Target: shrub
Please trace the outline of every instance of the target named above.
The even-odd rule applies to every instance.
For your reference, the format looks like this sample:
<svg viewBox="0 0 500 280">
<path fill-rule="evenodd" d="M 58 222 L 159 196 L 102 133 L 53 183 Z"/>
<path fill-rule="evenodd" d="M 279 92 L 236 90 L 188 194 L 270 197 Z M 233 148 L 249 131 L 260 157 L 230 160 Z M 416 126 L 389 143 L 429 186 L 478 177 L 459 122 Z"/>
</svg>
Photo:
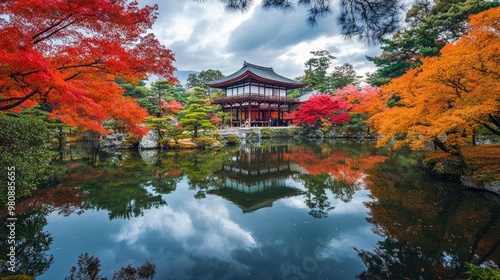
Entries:
<svg viewBox="0 0 500 280">
<path fill-rule="evenodd" d="M 294 137 L 297 136 L 299 136 L 303 134 L 303 132 L 301 128 L 302 127 L 293 127 L 288 129 L 290 135 Z"/>
<path fill-rule="evenodd" d="M 15 196 L 20 197 L 29 195 L 32 189 L 38 184 L 48 179 L 50 171 L 50 165 L 51 154 L 46 145 L 48 136 L 48 131 L 44 122 L 33 118 L 19 118 L 0 116 L 0 159 L 0 170 L 5 173 L 0 176 L 0 185 L 5 187 L 0 188 L 0 202 L 7 203 L 9 194 L 7 187 L 15 183 Z M 7 171 L 13 173 L 7 176 Z"/>
<path fill-rule="evenodd" d="M 291 135 L 288 129 L 276 129 L 274 132 L 275 137 L 279 138 L 283 138 L 290 137 Z"/>
<path fill-rule="evenodd" d="M 246 134 L 246 139 L 249 139 L 258 138 L 258 134 L 255 130 L 251 129 L 252 130 L 248 130 Z"/>
<path fill-rule="evenodd" d="M 465 272 L 468 277 L 466 278 L 469 280 L 489 280 L 500 279 L 500 270 L 491 268 L 489 267 L 482 267 L 478 266 L 468 263 L 466 263 L 466 265 L 467 271 Z"/>
<path fill-rule="evenodd" d="M 207 137 L 199 137 L 197 138 L 196 138 L 194 142 L 195 142 L 198 148 L 200 148 L 204 149 L 208 148 L 210 149 L 215 142 L 216 144 L 216 139 Z"/>
<path fill-rule="evenodd" d="M 126 137 L 125 137 L 123 141 L 123 144 L 125 148 L 133 148 L 137 147 L 140 141 L 136 136 L 130 135 Z"/>
<path fill-rule="evenodd" d="M 213 132 L 215 133 L 212 133 L 211 137 L 215 139 L 220 140 L 221 138 L 221 134 L 217 132 Z"/>
<path fill-rule="evenodd" d="M 190 132 L 184 132 L 178 136 L 178 139 L 189 139 L 193 138 L 193 134 Z"/>
<path fill-rule="evenodd" d="M 228 135 L 225 139 L 228 145 L 239 145 L 240 143 L 240 139 L 237 135 L 231 134 L 229 135 Z"/>
<path fill-rule="evenodd" d="M 268 128 L 262 128 L 261 131 L 261 138 L 273 138 L 274 135 L 273 130 L 274 129 Z"/>
<path fill-rule="evenodd" d="M 170 146 L 170 143 L 171 139 L 169 138 L 165 138 L 158 141 L 158 142 L 162 148 L 166 148 Z"/>
</svg>

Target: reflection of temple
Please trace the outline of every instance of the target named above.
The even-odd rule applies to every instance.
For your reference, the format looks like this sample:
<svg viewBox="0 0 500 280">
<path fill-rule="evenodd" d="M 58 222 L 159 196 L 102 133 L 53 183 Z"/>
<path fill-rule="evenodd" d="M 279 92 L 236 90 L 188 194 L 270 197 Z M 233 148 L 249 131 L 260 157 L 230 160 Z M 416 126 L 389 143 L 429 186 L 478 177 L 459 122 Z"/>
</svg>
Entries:
<svg viewBox="0 0 500 280">
<path fill-rule="evenodd" d="M 244 148 L 234 154 L 228 162 L 224 163 L 222 169 L 214 174 L 222 181 L 220 188 L 208 192 L 219 195 L 231 201 L 240 207 L 245 212 L 255 211 L 260 208 L 272 206 L 272 203 L 278 199 L 303 194 L 300 190 L 286 186 L 286 180 L 294 174 L 298 173 L 295 169 L 293 164 L 285 156 L 290 147 L 284 145 L 278 146 L 251 148 Z"/>
</svg>

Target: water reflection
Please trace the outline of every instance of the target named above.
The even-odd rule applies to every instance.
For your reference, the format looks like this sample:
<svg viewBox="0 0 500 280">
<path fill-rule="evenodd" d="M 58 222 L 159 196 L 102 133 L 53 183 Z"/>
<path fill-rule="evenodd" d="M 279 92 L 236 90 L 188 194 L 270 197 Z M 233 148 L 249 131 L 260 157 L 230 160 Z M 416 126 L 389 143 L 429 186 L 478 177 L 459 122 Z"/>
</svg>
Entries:
<svg viewBox="0 0 500 280">
<path fill-rule="evenodd" d="M 316 144 L 306 143 L 283 144 L 269 143 L 221 151 L 174 151 L 159 153 L 155 151 L 155 161 L 144 160 L 144 154 L 130 151 L 122 151 L 109 154 L 103 151 L 88 157 L 75 157 L 73 151 L 71 164 L 59 170 L 59 177 L 53 181 L 79 188 L 87 198 L 86 202 L 97 210 L 103 209 L 108 210 L 110 219 L 137 217 L 143 215 L 145 209 L 156 208 L 167 204 L 161 195 L 175 191 L 180 180 L 186 178 L 195 198 L 202 199 L 208 194 L 219 195 L 239 206 L 243 212 L 251 212 L 263 207 L 271 207 L 274 201 L 295 196 L 304 196 L 304 202 L 310 209 L 310 215 L 317 218 L 327 218 L 329 211 L 333 210 L 330 200 L 337 199 L 347 203 L 351 200 L 353 193 L 363 187 L 364 172 L 377 162 L 382 162 L 387 158 L 369 145 L 355 144 L 355 148 L 344 145 L 334 145 L 327 143 Z M 291 186 L 285 182 L 291 178 L 301 186 Z"/>
<path fill-rule="evenodd" d="M 308 142 L 263 143 L 217 151 L 161 151 L 154 162 L 147 163 L 138 152 L 126 151 L 88 155 L 73 149 L 72 159 L 56 163 L 52 186 L 37 190 L 34 197 L 18 203 L 19 214 L 26 215 L 26 228 L 21 235 L 33 254 L 22 261 L 27 274 L 40 275 L 39 279 L 61 279 L 66 277 L 80 254 L 86 252 L 99 258 L 104 271 L 118 270 L 130 263 L 136 268 L 148 260 L 157 265 L 157 279 L 216 279 L 319 278 L 352 279 L 451 278 L 457 276 L 465 262 L 493 265 L 499 265 L 499 204 L 478 194 L 453 191 L 456 187 L 453 182 L 443 182 L 427 176 L 415 168 L 413 158 L 407 153 L 392 153 L 374 148 L 370 143 Z"/>
<path fill-rule="evenodd" d="M 292 163 L 288 156 L 291 152 L 291 147 L 286 144 L 263 147 L 246 147 L 232 153 L 228 159 L 222 163 L 222 168 L 214 173 L 219 183 L 216 189 L 211 190 L 207 193 L 218 195 L 230 201 L 242 209 L 243 213 L 255 211 L 264 207 L 271 207 L 274 201 L 284 198 L 305 194 L 304 192 L 296 188 L 287 185 L 287 179 L 299 174 L 301 168 Z"/>
<path fill-rule="evenodd" d="M 498 219 L 500 212 L 500 206 L 492 200 L 485 200 L 484 196 L 488 194 L 465 192 L 458 190 L 449 183 L 437 182 L 415 170 L 407 161 L 393 159 L 387 164 L 379 165 L 369 171 L 368 185 L 375 200 L 366 203 L 370 210 L 371 217 L 367 220 L 374 225 L 374 232 L 386 238 L 377 243 L 374 250 L 357 250 L 359 256 L 368 268 L 359 275 L 359 279 L 394 279 L 415 278 L 454 279 L 460 276 L 464 279 L 463 271 L 466 261 L 477 265 L 486 264 L 497 268 L 500 263 L 500 223 Z"/>
<path fill-rule="evenodd" d="M 47 224 L 46 217 L 49 211 L 43 210 L 30 210 L 16 216 L 15 227 L 15 261 L 15 273 L 30 275 L 34 277 L 40 276 L 48 270 L 54 261 L 53 254 L 48 254 L 49 248 L 53 241 L 51 234 L 43 229 Z M 8 254 L 12 255 L 10 248 L 14 245 L 9 243 L 9 239 L 5 238 L 10 235 L 10 228 L 4 225 L 8 224 L 6 221 L 0 229 L 0 235 L 4 238 L 0 239 L 0 256 L 9 258 Z M 0 276 L 11 274 L 7 267 L 12 267 L 12 264 L 5 263 L 0 268 Z"/>
</svg>

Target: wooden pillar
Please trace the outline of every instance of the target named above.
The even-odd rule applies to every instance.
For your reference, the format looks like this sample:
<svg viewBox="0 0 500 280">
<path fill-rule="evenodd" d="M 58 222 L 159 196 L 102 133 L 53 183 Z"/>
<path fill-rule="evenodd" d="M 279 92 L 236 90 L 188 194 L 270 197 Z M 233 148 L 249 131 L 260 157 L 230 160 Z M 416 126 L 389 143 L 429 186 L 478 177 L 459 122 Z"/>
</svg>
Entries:
<svg viewBox="0 0 500 280">
<path fill-rule="evenodd" d="M 256 105 L 258 105 L 257 110 L 257 118 L 260 122 L 261 119 L 260 112 L 261 114 L 260 110 L 261 102 L 257 102 L 259 103 Z"/>
<path fill-rule="evenodd" d="M 291 104 L 288 104 L 288 114 L 292 113 L 291 112 Z M 290 122 L 291 121 L 287 121 L 287 126 Z"/>
<path fill-rule="evenodd" d="M 280 108 L 281 104 L 278 104 L 278 112 L 277 116 L 278 116 L 277 122 L 277 126 L 279 126 L 281 118 L 281 113 Z"/>
<path fill-rule="evenodd" d="M 239 123 L 240 128 L 242 125 L 242 115 L 241 108 L 242 110 L 241 104 L 240 102 L 239 106 L 240 105 L 237 111 L 238 111 Z"/>
<path fill-rule="evenodd" d="M 234 104 L 230 103 L 230 127 L 234 126 L 233 125 L 233 107 L 232 105 Z"/>
<path fill-rule="evenodd" d="M 248 116 L 247 118 L 248 122 L 248 126 L 251 127 L 251 100 L 249 100 L 248 103 L 249 103 L 248 106 Z"/>
<path fill-rule="evenodd" d="M 271 126 L 271 120 L 270 122 L 271 118 L 271 107 L 270 109 L 271 104 L 272 103 L 268 102 L 268 115 L 267 117 L 269 120 L 268 126 Z"/>
</svg>

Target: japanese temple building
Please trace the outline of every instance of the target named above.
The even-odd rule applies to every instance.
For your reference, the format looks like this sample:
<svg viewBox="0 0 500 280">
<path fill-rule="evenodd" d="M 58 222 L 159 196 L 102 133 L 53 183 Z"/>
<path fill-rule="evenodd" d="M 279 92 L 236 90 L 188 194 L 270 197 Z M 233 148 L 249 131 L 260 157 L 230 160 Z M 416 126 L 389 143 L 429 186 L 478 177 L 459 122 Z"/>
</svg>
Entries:
<svg viewBox="0 0 500 280">
<path fill-rule="evenodd" d="M 224 89 L 226 92 L 226 96 L 213 100 L 212 104 L 221 104 L 223 112 L 230 112 L 231 126 L 274 126 L 287 125 L 283 120 L 284 112 L 290 112 L 294 106 L 300 104 L 299 99 L 287 97 L 289 92 L 294 89 L 306 87 L 304 86 L 308 85 L 279 75 L 270 67 L 264 67 L 244 62 L 243 67 L 234 73 L 225 77 L 205 84 L 212 88 Z"/>
</svg>

